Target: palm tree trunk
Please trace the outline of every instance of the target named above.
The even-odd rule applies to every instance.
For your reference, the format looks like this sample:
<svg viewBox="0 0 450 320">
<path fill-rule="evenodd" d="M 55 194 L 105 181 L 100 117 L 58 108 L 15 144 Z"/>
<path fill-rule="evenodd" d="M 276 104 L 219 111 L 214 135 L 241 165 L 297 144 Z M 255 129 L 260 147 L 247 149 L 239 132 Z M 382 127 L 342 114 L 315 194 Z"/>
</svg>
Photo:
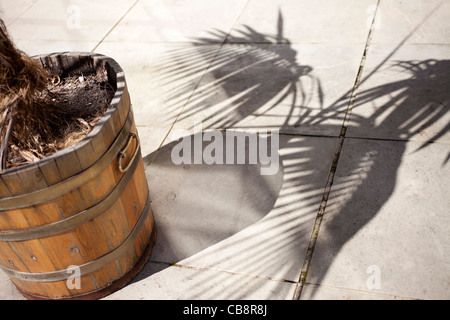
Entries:
<svg viewBox="0 0 450 320">
<path fill-rule="evenodd" d="M 6 168 L 8 142 L 12 133 L 16 115 L 19 108 L 23 111 L 21 114 L 27 114 L 27 110 L 32 109 L 33 99 L 37 92 L 44 89 L 50 75 L 44 68 L 31 58 L 21 51 L 17 49 L 8 34 L 6 26 L 0 18 L 0 171 Z"/>
</svg>

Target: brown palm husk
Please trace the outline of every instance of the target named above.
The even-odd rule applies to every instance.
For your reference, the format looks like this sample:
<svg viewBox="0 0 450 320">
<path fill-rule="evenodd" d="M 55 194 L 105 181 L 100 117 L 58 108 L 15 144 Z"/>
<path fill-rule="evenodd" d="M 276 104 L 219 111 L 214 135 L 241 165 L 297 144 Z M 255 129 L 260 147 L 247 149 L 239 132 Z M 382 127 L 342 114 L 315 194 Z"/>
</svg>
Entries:
<svg viewBox="0 0 450 320">
<path fill-rule="evenodd" d="M 42 91 L 50 75 L 34 61 L 16 48 L 8 35 L 4 22 L 0 19 L 0 115 L 1 163 L 2 169 L 5 168 L 8 142 L 14 129 L 14 125 L 18 123 L 22 123 L 21 118 L 28 113 L 32 118 L 36 113 L 36 106 L 33 102 L 34 97 L 38 92 Z"/>
<path fill-rule="evenodd" d="M 65 79 L 54 77 L 36 61 L 15 47 L 9 36 L 4 22 L 0 19 L 0 161 L 1 169 L 17 166 L 36 161 L 67 147 L 82 139 L 92 128 L 105 110 L 105 102 L 111 97 L 106 90 L 101 90 L 94 100 L 102 101 L 90 101 L 83 100 L 89 82 L 84 80 L 100 82 L 107 76 L 101 70 L 97 74 Z M 75 104 L 81 101 L 92 106 L 86 109 Z"/>
</svg>

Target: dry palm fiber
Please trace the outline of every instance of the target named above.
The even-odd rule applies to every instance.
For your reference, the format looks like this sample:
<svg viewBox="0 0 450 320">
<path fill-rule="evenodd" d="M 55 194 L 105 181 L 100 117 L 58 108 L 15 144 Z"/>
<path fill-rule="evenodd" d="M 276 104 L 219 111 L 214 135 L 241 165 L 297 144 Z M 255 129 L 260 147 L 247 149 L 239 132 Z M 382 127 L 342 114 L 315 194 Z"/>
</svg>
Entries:
<svg viewBox="0 0 450 320">
<path fill-rule="evenodd" d="M 101 70 L 95 74 L 69 77 L 62 79 L 53 76 L 36 61 L 17 49 L 8 35 L 5 24 L 0 20 L 0 123 L 1 169 L 20 165 L 36 161 L 67 147 L 82 139 L 92 128 L 107 108 L 113 93 L 106 86 L 106 72 Z M 88 92 L 95 92 L 92 96 Z"/>
</svg>

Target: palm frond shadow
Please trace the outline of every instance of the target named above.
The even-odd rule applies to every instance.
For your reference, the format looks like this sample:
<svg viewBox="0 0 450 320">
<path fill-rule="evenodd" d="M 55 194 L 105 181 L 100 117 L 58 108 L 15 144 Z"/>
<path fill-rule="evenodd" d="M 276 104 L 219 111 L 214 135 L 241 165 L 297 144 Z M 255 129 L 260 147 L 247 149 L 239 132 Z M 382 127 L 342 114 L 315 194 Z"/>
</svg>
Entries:
<svg viewBox="0 0 450 320">
<path fill-rule="evenodd" d="M 280 174 L 262 179 L 254 165 L 193 165 L 175 166 L 170 159 L 170 152 L 176 143 L 168 144 L 146 158 L 153 159 L 148 179 L 151 191 L 157 198 L 153 200 L 155 214 L 159 223 L 159 238 L 152 261 L 205 267 L 278 280 L 297 281 L 313 224 L 321 199 L 338 137 L 280 135 Z M 173 51 L 160 63 L 161 82 L 181 81 L 181 85 L 167 97 L 167 119 L 192 128 L 195 122 L 202 121 L 203 129 L 264 129 L 268 127 L 253 125 L 248 120 L 264 117 L 271 119 L 282 118 L 277 129 L 280 133 L 304 126 L 326 126 L 329 119 L 340 120 L 344 118 L 351 89 L 331 105 L 323 106 L 326 90 L 314 73 L 313 67 L 299 64 L 296 60 L 296 52 L 282 34 L 282 16 L 279 12 L 276 35 L 261 34 L 247 25 L 236 35 L 230 35 L 220 30 L 211 31 L 210 38 L 197 39 L 192 47 Z M 354 108 L 361 108 L 369 102 L 379 99 L 384 101 L 375 112 L 366 117 L 353 113 L 350 125 L 356 128 L 369 128 L 374 135 L 389 132 L 389 140 L 409 140 L 429 130 L 429 139 L 423 141 L 421 148 L 448 135 L 450 124 L 438 122 L 450 114 L 449 72 L 450 60 L 430 60 L 421 61 L 400 61 L 390 66 L 403 74 L 403 80 L 363 90 L 358 95 Z M 350 169 L 337 170 L 340 178 L 332 187 L 341 195 L 330 201 L 327 211 L 332 215 L 327 231 L 334 244 L 317 277 L 306 281 L 320 283 L 341 247 L 374 217 L 390 197 L 396 183 L 396 175 L 405 151 L 405 143 L 399 142 L 394 148 L 386 149 L 379 143 L 362 143 L 359 149 L 353 149 Z M 221 277 L 200 277 L 201 271 L 192 270 L 193 277 L 184 298 L 244 298 L 256 288 L 242 282 L 238 276 L 234 283 L 226 283 L 234 289 L 222 290 Z M 357 199 L 364 199 L 367 206 L 362 214 L 351 205 Z M 174 178 L 177 189 L 168 189 L 164 181 Z M 208 212 L 209 219 L 198 219 L 198 211 Z M 226 219 L 244 219 L 245 223 L 225 223 Z M 313 99 L 320 104 L 320 110 L 309 108 Z M 226 37 L 226 42 L 221 46 L 217 46 L 217 40 Z M 270 187 L 268 193 L 260 190 L 263 183 Z M 222 186 L 235 185 L 236 193 Z M 138 280 L 152 273 L 148 269 Z M 283 105 L 282 113 L 272 111 Z M 175 208 L 168 213 L 161 211 L 169 207 Z M 207 68 L 200 78 L 195 76 Z M 236 196 L 234 206 L 230 194 Z M 265 205 L 257 206 L 265 198 Z M 270 288 L 265 298 L 270 299 Z"/>
<path fill-rule="evenodd" d="M 312 93 L 317 94 L 319 100 L 323 103 L 323 93 L 319 79 L 311 75 L 312 67 L 304 65 L 299 65 L 296 61 L 296 51 L 291 48 L 288 40 L 279 35 L 275 36 L 261 34 L 246 25 L 245 30 L 241 31 L 240 36 L 231 36 L 220 30 L 210 32 L 211 38 L 196 39 L 192 48 L 185 48 L 170 52 L 165 60 L 161 61 L 160 71 L 164 77 L 160 81 L 166 84 L 196 76 L 205 69 L 205 61 L 209 62 L 207 73 L 199 76 L 201 80 L 195 84 L 196 91 L 191 95 L 193 84 L 188 82 L 182 84 L 175 90 L 171 92 L 167 104 L 167 122 L 176 121 L 181 122 L 185 121 L 192 127 L 196 115 L 202 114 L 201 119 L 204 129 L 213 128 L 227 129 L 238 125 L 240 121 L 252 117 L 263 117 L 269 113 L 280 103 L 289 104 L 291 108 L 290 114 L 300 110 L 303 105 L 307 105 Z M 307 78 L 312 85 L 309 93 L 305 92 L 301 82 Z M 215 43 L 222 38 L 227 38 L 225 45 L 220 47 Z M 180 110 L 180 101 L 188 101 Z M 286 120 L 292 119 L 288 114 Z"/>
</svg>

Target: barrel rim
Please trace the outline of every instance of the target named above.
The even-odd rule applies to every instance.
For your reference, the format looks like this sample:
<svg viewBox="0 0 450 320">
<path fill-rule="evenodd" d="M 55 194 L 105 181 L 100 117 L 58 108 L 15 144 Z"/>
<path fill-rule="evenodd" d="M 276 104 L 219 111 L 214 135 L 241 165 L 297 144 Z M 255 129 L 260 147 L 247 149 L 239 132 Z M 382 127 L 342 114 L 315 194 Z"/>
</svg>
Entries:
<svg viewBox="0 0 450 320">
<path fill-rule="evenodd" d="M 56 198 L 74 190 L 95 178 L 97 175 L 113 162 L 125 142 L 127 137 L 130 133 L 134 117 L 132 111 L 129 110 L 127 118 L 120 132 L 116 135 L 115 139 L 109 147 L 107 151 L 94 163 L 89 167 L 68 178 L 62 180 L 58 183 L 52 185 L 45 188 L 37 189 L 33 191 L 12 196 L 0 198 L 0 210 L 9 210 L 20 209 L 43 203 Z M 140 145 L 136 148 L 140 149 Z"/>
<path fill-rule="evenodd" d="M 63 52 L 56 52 L 48 54 L 44 54 L 33 56 L 32 58 L 37 60 L 43 58 L 54 56 L 62 56 L 67 55 L 91 57 L 109 63 L 111 67 L 116 73 L 116 89 L 113 97 L 106 111 L 91 131 L 81 140 L 69 147 L 60 150 L 51 155 L 33 163 L 26 164 L 16 167 L 6 169 L 0 172 L 0 179 L 4 175 L 22 171 L 31 168 L 50 162 L 66 154 L 75 152 L 80 149 L 98 134 L 111 117 L 113 113 L 117 108 L 121 100 L 126 88 L 126 82 L 124 72 L 118 63 L 112 58 L 103 54 L 86 52 L 79 52 L 65 51 Z"/>
</svg>

